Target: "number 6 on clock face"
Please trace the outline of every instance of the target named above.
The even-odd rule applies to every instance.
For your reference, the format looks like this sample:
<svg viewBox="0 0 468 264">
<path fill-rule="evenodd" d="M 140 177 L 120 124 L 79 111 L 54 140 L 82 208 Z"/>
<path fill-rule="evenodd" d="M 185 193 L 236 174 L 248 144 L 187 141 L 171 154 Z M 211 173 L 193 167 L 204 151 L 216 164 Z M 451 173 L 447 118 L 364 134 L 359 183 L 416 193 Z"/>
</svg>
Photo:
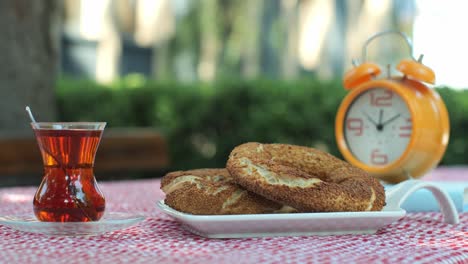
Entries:
<svg viewBox="0 0 468 264">
<path fill-rule="evenodd" d="M 407 147 L 411 136 L 412 128 L 412 120 L 410 111 L 408 107 L 401 97 L 393 91 L 383 88 L 372 88 L 364 92 L 354 99 L 345 115 L 345 123 L 343 127 L 344 137 L 349 149 L 354 156 L 362 162 L 371 166 L 385 166 L 390 164 L 399 158 L 405 151 Z"/>
</svg>

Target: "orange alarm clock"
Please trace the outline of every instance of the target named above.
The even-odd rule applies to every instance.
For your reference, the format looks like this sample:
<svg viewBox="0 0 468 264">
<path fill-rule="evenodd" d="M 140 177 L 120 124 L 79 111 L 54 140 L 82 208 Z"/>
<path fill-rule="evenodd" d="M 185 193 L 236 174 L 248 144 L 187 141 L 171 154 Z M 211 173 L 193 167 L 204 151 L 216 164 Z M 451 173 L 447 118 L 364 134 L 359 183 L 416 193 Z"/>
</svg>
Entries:
<svg viewBox="0 0 468 264">
<path fill-rule="evenodd" d="M 381 68 L 376 64 L 366 61 L 366 52 L 367 46 L 372 40 L 385 34 L 395 33 L 404 38 L 412 55 L 412 44 L 408 37 L 401 32 L 385 31 L 377 34 L 368 39 L 364 45 L 362 59 L 363 63 L 359 64 L 353 61 L 355 67 L 344 75 L 344 88 L 350 91 L 343 100 L 338 110 L 335 122 L 335 135 L 339 150 L 348 162 L 367 171 L 372 175 L 387 182 L 396 183 L 411 178 L 417 178 L 421 177 L 435 167 L 440 161 L 446 149 L 449 139 L 449 118 L 445 104 L 437 92 L 423 83 L 435 84 L 435 75 L 433 71 L 422 63 L 422 54 L 418 60 L 411 58 L 400 61 L 396 68 L 403 76 L 391 76 L 389 64 L 386 76 L 381 77 Z"/>
</svg>

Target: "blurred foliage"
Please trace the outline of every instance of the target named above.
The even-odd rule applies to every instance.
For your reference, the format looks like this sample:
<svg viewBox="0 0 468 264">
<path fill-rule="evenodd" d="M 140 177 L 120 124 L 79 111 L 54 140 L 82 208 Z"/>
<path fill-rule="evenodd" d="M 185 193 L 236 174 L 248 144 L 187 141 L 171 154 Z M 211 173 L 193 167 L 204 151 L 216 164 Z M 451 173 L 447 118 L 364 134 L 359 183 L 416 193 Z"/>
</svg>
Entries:
<svg viewBox="0 0 468 264">
<path fill-rule="evenodd" d="M 467 116 L 468 110 L 468 90 L 456 90 L 445 87 L 439 87 L 437 90 L 443 99 L 448 109 L 450 120 L 450 139 L 448 147 L 441 164 L 451 165 L 458 164 L 468 164 L 468 157 L 465 155 L 468 151 L 468 139 L 466 136 L 465 132 L 468 128 L 468 120 Z"/>
<path fill-rule="evenodd" d="M 200 83 L 192 84 L 181 84 L 173 82 L 155 82 L 131 76 L 118 82 L 105 86 L 89 81 L 80 81 L 63 79 L 59 81 L 57 89 L 60 120 L 67 121 L 108 121 L 108 127 L 134 126 L 143 127 L 154 127 L 160 130 L 166 137 L 172 157 L 172 169 L 186 169 L 206 167 L 223 167 L 230 152 L 234 146 L 248 141 L 289 143 L 315 147 L 328 151 L 340 157 L 334 138 L 334 122 L 337 109 L 345 94 L 340 81 L 322 81 L 311 79 L 292 81 L 259 80 L 245 81 L 235 79 L 222 81 L 211 84 Z M 451 137 L 449 146 L 442 163 L 446 165 L 468 163 L 468 158 L 465 154 L 468 150 L 468 142 L 465 137 L 464 129 L 468 128 L 468 118 L 464 118 L 468 110 L 468 91 L 457 91 L 447 88 L 437 88 L 447 105 L 451 120 Z"/>
</svg>

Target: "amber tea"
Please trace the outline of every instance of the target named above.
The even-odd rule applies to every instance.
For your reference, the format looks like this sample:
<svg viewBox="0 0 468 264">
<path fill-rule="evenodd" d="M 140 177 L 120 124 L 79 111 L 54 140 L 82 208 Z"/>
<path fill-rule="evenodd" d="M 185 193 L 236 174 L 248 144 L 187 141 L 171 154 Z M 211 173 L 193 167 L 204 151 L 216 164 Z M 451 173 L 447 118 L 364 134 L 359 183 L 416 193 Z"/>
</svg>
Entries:
<svg viewBox="0 0 468 264">
<path fill-rule="evenodd" d="M 41 221 L 64 222 L 77 222 L 98 221 L 102 216 L 105 209 L 105 199 L 98 186 L 93 171 L 95 155 L 106 123 L 32 123 L 36 138 L 42 154 L 44 169 L 43 179 L 34 197 L 33 206 L 36 217 Z"/>
</svg>

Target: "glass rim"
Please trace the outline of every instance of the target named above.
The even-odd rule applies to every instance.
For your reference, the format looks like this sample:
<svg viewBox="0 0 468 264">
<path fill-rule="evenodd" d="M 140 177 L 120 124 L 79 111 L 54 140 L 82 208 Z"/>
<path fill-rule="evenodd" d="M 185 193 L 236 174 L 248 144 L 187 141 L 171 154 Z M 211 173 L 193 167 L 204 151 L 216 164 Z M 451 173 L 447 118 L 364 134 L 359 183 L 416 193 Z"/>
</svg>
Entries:
<svg viewBox="0 0 468 264">
<path fill-rule="evenodd" d="M 40 129 L 59 130 L 70 129 L 91 130 L 103 130 L 108 122 L 30 122 L 31 127 L 34 129 Z"/>
</svg>

